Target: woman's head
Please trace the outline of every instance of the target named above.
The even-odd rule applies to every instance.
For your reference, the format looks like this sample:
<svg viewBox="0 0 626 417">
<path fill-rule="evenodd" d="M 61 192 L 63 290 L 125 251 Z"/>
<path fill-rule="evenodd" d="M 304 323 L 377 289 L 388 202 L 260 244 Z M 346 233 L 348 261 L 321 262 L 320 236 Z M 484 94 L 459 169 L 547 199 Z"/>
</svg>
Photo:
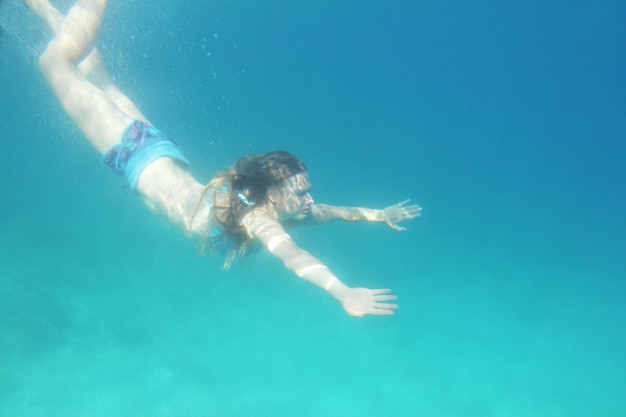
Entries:
<svg viewBox="0 0 626 417">
<path fill-rule="evenodd" d="M 307 217 L 310 211 L 310 208 L 314 201 L 310 193 L 311 187 L 311 182 L 307 172 L 303 172 L 291 176 L 283 180 L 278 184 L 271 187 L 268 191 L 268 200 L 272 205 L 280 221 L 289 219 L 296 220 L 301 220 Z"/>
<path fill-rule="evenodd" d="M 282 185 L 284 181 L 299 174 L 305 174 L 307 169 L 304 163 L 299 159 L 290 153 L 282 151 L 275 151 L 262 154 L 249 155 L 241 158 L 235 163 L 231 179 L 231 189 L 232 196 L 237 198 L 240 202 L 246 206 L 256 206 L 264 203 L 268 201 L 268 193 L 272 188 Z"/>
<path fill-rule="evenodd" d="M 224 249 L 228 252 L 225 267 L 228 267 L 235 257 L 244 255 L 251 242 L 248 234 L 240 224 L 244 215 L 254 208 L 272 205 L 280 220 L 304 218 L 309 213 L 309 208 L 313 201 L 309 193 L 311 187 L 305 164 L 292 154 L 281 150 L 267 153 L 244 156 L 237 161 L 231 171 L 222 174 L 209 184 L 213 190 L 213 206 L 211 212 L 213 217 L 220 225 L 221 233 L 209 239 L 209 248 L 220 250 Z"/>
</svg>

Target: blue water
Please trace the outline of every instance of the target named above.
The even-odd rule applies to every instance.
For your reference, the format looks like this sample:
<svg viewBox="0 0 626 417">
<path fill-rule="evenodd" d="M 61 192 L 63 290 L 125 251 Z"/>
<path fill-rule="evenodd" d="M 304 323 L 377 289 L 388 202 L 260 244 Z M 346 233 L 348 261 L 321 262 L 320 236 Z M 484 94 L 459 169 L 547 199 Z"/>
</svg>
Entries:
<svg viewBox="0 0 626 417">
<path fill-rule="evenodd" d="M 151 2 L 110 2 L 98 44 L 115 79 L 151 120 L 184 147 L 196 177 L 205 182 L 244 153 L 283 149 L 299 155 L 309 166 L 317 202 L 381 208 L 409 197 L 424 207 L 422 218 L 406 223 L 402 234 L 380 225 L 339 223 L 294 231 L 294 240 L 324 261 L 348 285 L 392 288 L 401 305 L 395 317 L 350 318 L 326 293 L 296 278 L 264 252 L 221 273 L 219 260 L 198 254 L 195 244 L 149 212 L 104 165 L 63 112 L 36 69 L 36 59 L 51 34 L 18 0 L 0 2 L 0 134 L 3 160 L 0 171 L 0 416 L 373 416 L 616 417 L 626 415 L 626 219 L 626 96 L 624 86 L 626 74 L 626 3 L 620 1 L 482 2 L 269 1 Z"/>
</svg>

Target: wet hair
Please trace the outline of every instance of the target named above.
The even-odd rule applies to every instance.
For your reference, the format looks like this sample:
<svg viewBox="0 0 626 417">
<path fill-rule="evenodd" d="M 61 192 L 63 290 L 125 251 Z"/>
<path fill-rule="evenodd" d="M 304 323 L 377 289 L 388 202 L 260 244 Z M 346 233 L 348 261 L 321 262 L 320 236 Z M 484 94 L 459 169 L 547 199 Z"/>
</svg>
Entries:
<svg viewBox="0 0 626 417">
<path fill-rule="evenodd" d="M 248 155 L 239 159 L 228 172 L 221 173 L 207 185 L 206 190 L 212 188 L 212 194 L 211 221 L 219 226 L 220 233 L 211 237 L 205 242 L 205 246 L 209 251 L 223 253 L 226 257 L 224 265 L 225 269 L 229 268 L 234 259 L 244 257 L 253 241 L 240 223 L 245 215 L 256 207 L 265 204 L 268 199 L 268 192 L 271 187 L 279 184 L 289 177 L 308 171 L 306 165 L 295 156 L 285 151 L 274 151 L 268 153 Z"/>
</svg>

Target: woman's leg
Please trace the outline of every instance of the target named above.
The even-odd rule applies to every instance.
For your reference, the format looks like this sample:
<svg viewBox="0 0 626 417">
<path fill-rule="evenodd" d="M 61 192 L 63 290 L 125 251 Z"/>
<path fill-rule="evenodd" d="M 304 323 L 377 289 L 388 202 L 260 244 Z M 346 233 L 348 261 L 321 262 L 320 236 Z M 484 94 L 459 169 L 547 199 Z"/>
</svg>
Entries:
<svg viewBox="0 0 626 417">
<path fill-rule="evenodd" d="M 42 71 L 63 107 L 87 138 L 101 154 L 119 142 L 123 132 L 134 117 L 126 113 L 102 90 L 85 78 L 85 70 L 79 71 L 78 64 L 90 54 L 106 7 L 107 0 L 79 0 L 59 25 L 56 35 L 40 58 L 40 67 Z"/>
<path fill-rule="evenodd" d="M 120 109 L 133 118 L 147 122 L 147 119 L 129 98 L 119 90 L 108 73 L 103 63 L 102 57 L 95 46 L 91 51 L 78 65 L 79 73 L 83 75 L 86 79 L 104 92 Z M 46 21 L 56 35 L 57 34 L 63 21 L 66 17 L 46 0 L 26 0 L 27 4 L 44 20 Z"/>
<path fill-rule="evenodd" d="M 45 0 L 25 0 L 52 28 L 57 34 L 40 58 L 41 69 L 66 111 L 77 124 L 92 144 L 102 153 L 116 145 L 107 155 L 116 155 L 121 149 L 128 150 L 120 140 L 123 133 L 134 119 L 144 119 L 138 109 L 117 89 L 104 68 L 99 54 L 93 44 L 106 4 L 106 0 L 79 0 L 65 18 Z M 204 233 L 208 228 L 208 215 L 192 224 L 188 221 L 189 215 L 202 196 L 204 187 L 193 178 L 187 168 L 188 164 L 180 149 L 156 129 L 149 127 L 150 131 L 145 135 L 141 130 L 141 138 L 146 147 L 132 150 L 129 157 L 109 162 L 105 157 L 105 162 L 118 171 L 122 171 L 124 176 L 152 210 L 167 218 L 171 223 L 191 232 Z M 136 158 L 133 167 L 129 169 L 128 158 Z M 204 208 L 208 213 L 208 205 Z"/>
<path fill-rule="evenodd" d="M 141 120 L 148 123 L 146 118 L 137 107 L 115 84 L 104 65 L 102 57 L 98 50 L 94 48 L 84 61 L 80 63 L 78 67 L 79 71 L 92 83 L 103 91 L 109 99 L 113 101 L 122 111 L 134 119 Z"/>
</svg>

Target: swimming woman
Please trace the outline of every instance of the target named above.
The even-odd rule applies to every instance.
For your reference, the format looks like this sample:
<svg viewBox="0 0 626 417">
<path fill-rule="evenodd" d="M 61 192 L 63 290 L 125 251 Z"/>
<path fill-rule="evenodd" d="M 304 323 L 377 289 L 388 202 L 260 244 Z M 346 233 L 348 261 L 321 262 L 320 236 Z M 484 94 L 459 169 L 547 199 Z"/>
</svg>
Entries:
<svg viewBox="0 0 626 417">
<path fill-rule="evenodd" d="M 26 0 L 30 7 L 49 24 L 56 34 L 39 59 L 40 69 L 63 107 L 89 141 L 103 156 L 103 161 L 124 178 L 150 209 L 189 234 L 201 239 L 207 249 L 223 253 L 226 257 L 225 266 L 257 244 L 261 244 L 298 276 L 322 288 L 340 302 L 347 313 L 358 318 L 367 315 L 391 315 L 397 307 L 389 289 L 351 288 L 344 284 L 321 261 L 296 245 L 287 231 L 298 224 L 325 223 L 334 220 L 381 222 L 396 230 L 404 230 L 398 223 L 420 216 L 421 208 L 406 201 L 380 210 L 331 206 L 314 203 L 310 193 L 311 183 L 305 164 L 290 153 L 280 151 L 242 157 L 234 165 L 231 171 L 220 174 L 205 186 L 192 177 L 182 149 L 150 123 L 134 104 L 117 88 L 104 67 L 101 57 L 94 43 L 106 6 L 107 0 L 78 0 L 65 17 L 46 0 Z"/>
</svg>

